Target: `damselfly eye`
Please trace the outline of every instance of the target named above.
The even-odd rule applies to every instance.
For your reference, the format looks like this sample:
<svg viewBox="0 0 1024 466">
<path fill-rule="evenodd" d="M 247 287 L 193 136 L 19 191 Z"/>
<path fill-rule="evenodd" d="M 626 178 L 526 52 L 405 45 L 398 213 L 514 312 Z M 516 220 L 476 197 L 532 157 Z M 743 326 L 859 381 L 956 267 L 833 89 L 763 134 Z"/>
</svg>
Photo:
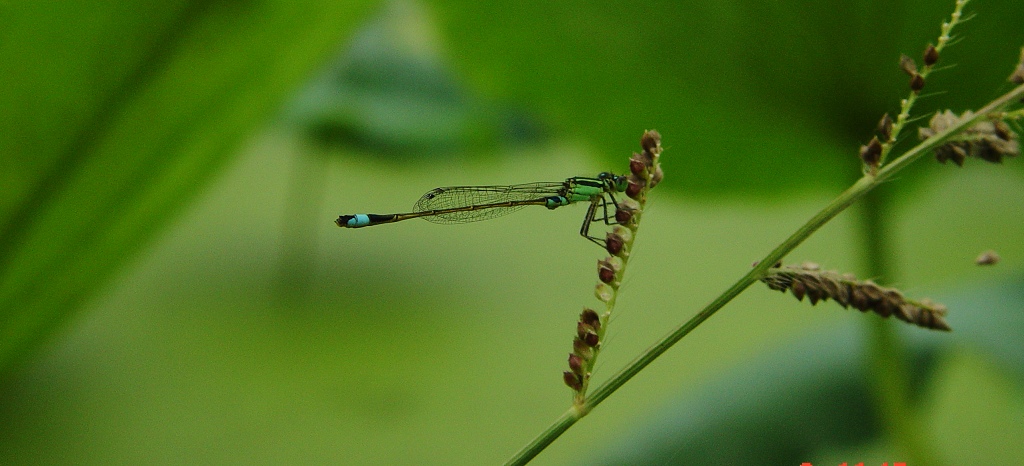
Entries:
<svg viewBox="0 0 1024 466">
<path fill-rule="evenodd" d="M 624 192 L 629 184 L 627 176 L 623 175 L 619 175 L 611 177 L 613 178 L 606 183 L 615 190 L 619 192 Z"/>
</svg>

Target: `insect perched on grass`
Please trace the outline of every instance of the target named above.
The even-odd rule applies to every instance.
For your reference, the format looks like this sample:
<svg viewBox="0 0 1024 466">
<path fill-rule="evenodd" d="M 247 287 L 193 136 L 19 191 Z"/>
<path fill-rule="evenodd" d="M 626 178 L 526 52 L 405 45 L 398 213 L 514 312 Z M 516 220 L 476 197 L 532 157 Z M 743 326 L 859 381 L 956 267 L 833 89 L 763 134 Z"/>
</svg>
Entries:
<svg viewBox="0 0 1024 466">
<path fill-rule="evenodd" d="M 589 229 L 592 222 L 601 220 L 606 224 L 613 224 L 616 203 L 615 194 L 624 192 L 628 184 L 626 177 L 603 171 L 595 177 L 572 177 L 560 182 L 541 182 L 502 186 L 461 186 L 436 188 L 424 194 L 414 205 L 413 212 L 390 214 L 359 214 L 339 216 L 335 223 L 341 228 L 358 228 L 401 221 L 414 218 L 422 218 L 434 223 L 445 224 L 466 223 L 496 218 L 516 211 L 526 206 L 537 205 L 552 209 L 580 202 L 590 203 L 580 231 L 581 236 L 604 247 L 604 239 L 590 236 Z M 613 207 L 609 215 L 609 203 Z"/>
</svg>

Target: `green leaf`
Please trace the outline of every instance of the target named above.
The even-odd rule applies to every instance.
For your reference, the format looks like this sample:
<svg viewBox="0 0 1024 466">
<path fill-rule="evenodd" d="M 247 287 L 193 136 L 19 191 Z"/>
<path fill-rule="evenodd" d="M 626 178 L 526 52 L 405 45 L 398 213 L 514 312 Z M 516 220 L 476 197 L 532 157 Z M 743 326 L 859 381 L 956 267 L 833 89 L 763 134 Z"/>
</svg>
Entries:
<svg viewBox="0 0 1024 466">
<path fill-rule="evenodd" d="M 870 374 L 866 373 L 864 331 L 856 325 L 833 326 L 804 336 L 799 342 L 750 361 L 700 391 L 695 397 L 668 403 L 662 413 L 625 440 L 598 455 L 605 464 L 799 464 L 804 462 L 836 464 L 821 457 L 837 450 L 864 454 L 864 448 L 885 438 L 870 390 Z M 1021 281 L 1014 278 L 983 287 L 963 288 L 955 296 L 939 298 L 952 309 L 948 320 L 954 329 L 951 333 L 926 331 L 894 322 L 912 346 L 912 396 L 919 415 L 928 421 L 930 439 L 947 458 L 1012 457 L 1018 443 L 995 441 L 984 448 L 975 448 L 978 439 L 1016 438 L 1013 431 L 1021 432 L 1018 422 L 1009 421 L 1024 405 L 1005 401 L 1018 399 L 1024 388 L 1024 356 L 1019 343 L 1024 337 L 1024 319 L 1019 310 Z M 861 456 L 847 460 L 879 463 L 899 453 L 887 444 L 879 461 Z M 823 312 L 855 312 L 827 302 L 819 306 Z M 971 434 L 953 439 L 948 433 L 969 428 Z"/>
<path fill-rule="evenodd" d="M 666 185 L 684 187 L 688 194 L 752 194 L 771 196 L 812 188 L 838 189 L 859 175 L 858 146 L 867 142 L 883 112 L 894 113 L 908 92 L 907 77 L 896 66 L 900 53 L 918 57 L 929 41 L 934 42 L 953 8 L 954 1 L 790 2 L 678 2 L 674 1 L 577 3 L 531 0 L 515 3 L 436 0 L 432 3 L 464 75 L 487 95 L 527 102 L 550 118 L 560 134 L 592 144 L 612 161 L 633 150 L 638 136 L 647 128 L 659 129 L 671 156 L 665 156 Z M 1024 12 L 1013 0 L 972 2 L 967 12 L 979 14 L 954 32 L 968 41 L 948 49 L 939 63 L 956 67 L 933 74 L 925 90 L 945 93 L 924 100 L 913 115 L 927 115 L 937 106 L 979 106 L 993 96 L 1008 75 L 1019 52 L 1019 31 Z M 916 131 L 910 127 L 904 138 L 916 140 Z"/>
<path fill-rule="evenodd" d="M 849 447 L 869 440 L 878 435 L 879 421 L 872 409 L 872 400 L 863 366 L 864 343 L 856 324 L 841 327 L 833 326 L 826 332 L 809 335 L 798 343 L 743 364 L 731 373 L 701 390 L 696 396 L 684 400 L 668 401 L 660 415 L 605 451 L 597 453 L 594 464 L 799 464 L 812 460 L 812 453 L 823 444 Z"/>
<path fill-rule="evenodd" d="M 351 47 L 301 93 L 290 107 L 289 116 L 318 147 L 340 149 L 336 151 L 325 151 L 323 155 L 368 156 L 383 160 L 431 159 L 441 161 L 468 155 L 482 155 L 495 152 L 498 145 L 512 147 L 543 142 L 545 129 L 533 115 L 507 102 L 494 102 L 481 99 L 454 72 L 432 15 L 419 2 L 387 2 L 375 16 L 367 21 L 353 38 Z"/>
<path fill-rule="evenodd" d="M 276 111 L 282 101 L 328 57 L 365 14 L 369 2 L 223 2 L 160 2 L 122 1 L 99 8 L 92 2 L 72 1 L 55 8 L 46 3 L 23 3 L 16 7 L 1 6 L 0 73 L 4 78 L 0 101 L 0 153 L 4 153 L 0 177 L 0 331 L 0 370 L 63 322 L 149 238 L 226 162 L 244 137 Z"/>
</svg>

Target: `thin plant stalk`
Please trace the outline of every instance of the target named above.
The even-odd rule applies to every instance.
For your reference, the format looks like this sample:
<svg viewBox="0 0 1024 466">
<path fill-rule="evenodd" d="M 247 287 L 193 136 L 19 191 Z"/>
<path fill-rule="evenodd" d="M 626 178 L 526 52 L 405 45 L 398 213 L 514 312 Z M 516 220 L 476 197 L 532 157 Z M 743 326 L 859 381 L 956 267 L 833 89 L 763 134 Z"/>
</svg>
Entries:
<svg viewBox="0 0 1024 466">
<path fill-rule="evenodd" d="M 867 319 L 865 329 L 867 336 L 867 370 L 883 427 L 907 464 L 924 465 L 938 464 L 931 452 L 935 450 L 930 445 L 924 430 L 918 426 L 919 422 L 910 405 L 911 384 L 909 366 L 909 353 L 906 345 L 891 322 L 881 319 Z M 867 275 L 876 279 L 884 279 L 891 282 L 896 278 L 891 261 L 891 246 L 887 240 L 890 236 L 886 234 L 890 224 L 884 213 L 890 210 L 891 197 L 876 190 L 866 194 L 859 213 L 867 261 Z"/>
<path fill-rule="evenodd" d="M 506 463 L 510 465 L 525 464 L 538 454 L 569 428 L 670 348 L 752 284 L 756 282 L 774 265 L 824 225 L 875 187 L 889 179 L 893 175 L 958 134 L 1009 104 L 1024 97 L 1024 85 L 1021 85 L 993 101 L 970 117 L 961 119 L 941 132 L 927 139 L 881 168 L 874 174 L 865 174 L 772 251 L 745 275 L 688 321 L 680 325 L 591 392 L 584 402 L 573 406 Z"/>
</svg>

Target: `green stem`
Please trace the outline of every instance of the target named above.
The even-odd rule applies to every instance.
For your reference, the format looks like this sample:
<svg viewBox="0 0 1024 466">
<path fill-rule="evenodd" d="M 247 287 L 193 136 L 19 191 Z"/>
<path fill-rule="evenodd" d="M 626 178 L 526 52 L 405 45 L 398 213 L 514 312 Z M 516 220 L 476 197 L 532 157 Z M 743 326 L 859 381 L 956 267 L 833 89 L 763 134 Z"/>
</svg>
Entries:
<svg viewBox="0 0 1024 466">
<path fill-rule="evenodd" d="M 993 101 L 980 110 L 971 118 L 961 120 L 944 131 L 922 142 L 885 166 L 874 175 L 866 174 L 814 216 L 721 295 L 692 318 L 679 326 L 636 358 L 607 381 L 593 391 L 584 404 L 574 407 L 563 415 L 505 464 L 512 465 L 524 464 L 533 458 L 576 422 L 627 382 L 649 364 L 756 281 L 773 265 L 794 249 L 822 226 L 882 182 L 957 134 L 1010 103 L 1024 96 L 1024 84 Z"/>
<path fill-rule="evenodd" d="M 316 262 L 316 248 L 320 206 L 324 194 L 326 158 L 325 154 L 313 153 L 308 155 L 295 155 L 293 168 L 286 193 L 281 235 L 281 253 L 278 266 L 277 297 L 289 301 L 306 298 L 312 284 L 313 276 L 312 264 Z"/>
<path fill-rule="evenodd" d="M 889 140 L 885 141 L 882 154 L 879 163 L 884 164 L 892 148 L 895 144 L 905 125 L 910 122 L 910 112 L 919 95 L 917 91 L 912 91 L 909 96 L 901 101 L 901 110 L 892 128 Z M 941 52 L 944 48 L 950 44 L 952 29 L 963 20 L 963 9 L 969 0 L 958 0 L 955 4 L 955 8 L 948 22 L 944 22 L 941 29 L 941 33 L 935 46 L 936 52 Z M 931 65 L 926 65 L 920 72 L 920 76 L 925 80 L 935 68 Z"/>
<path fill-rule="evenodd" d="M 929 446 L 929 442 L 914 413 L 910 402 L 911 386 L 909 364 L 909 352 L 897 329 L 891 321 L 878 318 L 867 319 L 868 370 L 870 385 L 875 398 L 883 429 L 898 448 L 908 464 L 927 466 L 937 464 Z M 892 253 L 889 217 L 886 213 L 891 212 L 892 204 L 890 194 L 877 190 L 866 194 L 860 210 L 867 263 L 867 274 L 876 280 L 895 281 L 896 273 L 891 261 Z"/>
<path fill-rule="evenodd" d="M 892 444 L 897 446 L 901 459 L 906 459 L 907 464 L 926 466 L 935 464 L 925 431 L 918 427 L 918 423 L 910 404 L 910 384 L 908 366 L 908 352 L 904 341 L 900 338 L 896 327 L 889 321 L 876 318 L 868 320 L 868 366 L 870 386 L 872 390 L 881 420 L 882 427 Z"/>
<path fill-rule="evenodd" d="M 540 435 L 523 448 L 514 456 L 507 461 L 505 465 L 525 465 L 557 438 L 571 427 L 574 423 L 585 415 L 579 409 L 580 405 L 574 405 L 557 419 Z"/>
</svg>

